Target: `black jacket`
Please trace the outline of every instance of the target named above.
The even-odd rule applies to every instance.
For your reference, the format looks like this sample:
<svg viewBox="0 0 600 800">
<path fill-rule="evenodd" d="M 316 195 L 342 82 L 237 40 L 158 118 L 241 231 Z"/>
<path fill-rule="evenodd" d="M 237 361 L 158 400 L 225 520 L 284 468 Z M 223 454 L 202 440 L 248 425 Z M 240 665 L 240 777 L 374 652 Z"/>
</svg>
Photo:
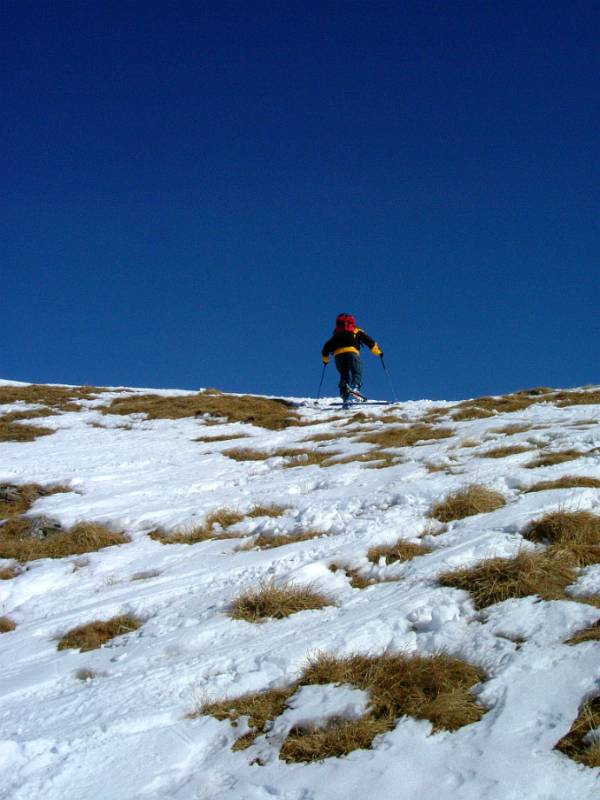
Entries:
<svg viewBox="0 0 600 800">
<path fill-rule="evenodd" d="M 345 352 L 352 352 L 360 356 L 360 349 L 363 344 L 367 346 L 374 354 L 378 355 L 380 351 L 377 344 L 366 332 L 357 327 L 353 332 L 349 331 L 334 332 L 333 336 L 325 343 L 322 349 L 322 357 L 327 358 L 331 353 L 335 356 Z"/>
</svg>

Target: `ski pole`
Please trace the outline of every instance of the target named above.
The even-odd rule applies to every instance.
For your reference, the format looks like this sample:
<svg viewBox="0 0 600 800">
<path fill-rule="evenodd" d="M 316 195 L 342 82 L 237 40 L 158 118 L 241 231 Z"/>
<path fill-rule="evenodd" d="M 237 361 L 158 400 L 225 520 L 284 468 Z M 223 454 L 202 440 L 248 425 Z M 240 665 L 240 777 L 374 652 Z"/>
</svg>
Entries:
<svg viewBox="0 0 600 800">
<path fill-rule="evenodd" d="M 325 372 L 328 363 L 324 363 L 320 382 L 317 395 L 317 399 L 319 399 L 320 398 L 320 394 L 323 383 Z"/>
<path fill-rule="evenodd" d="M 395 392 L 389 373 L 387 369 L 382 354 L 381 357 L 381 362 L 387 378 L 391 391 L 394 402 L 399 402 Z"/>
</svg>

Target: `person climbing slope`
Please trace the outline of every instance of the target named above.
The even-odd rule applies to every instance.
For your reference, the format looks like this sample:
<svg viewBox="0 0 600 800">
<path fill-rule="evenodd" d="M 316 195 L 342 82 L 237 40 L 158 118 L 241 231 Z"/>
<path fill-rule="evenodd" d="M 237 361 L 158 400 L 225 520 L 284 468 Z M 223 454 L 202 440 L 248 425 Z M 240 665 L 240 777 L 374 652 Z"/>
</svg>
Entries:
<svg viewBox="0 0 600 800">
<path fill-rule="evenodd" d="M 362 381 L 362 365 L 360 355 L 360 349 L 363 344 L 367 346 L 374 355 L 383 357 L 383 353 L 376 341 L 371 338 L 366 332 L 357 326 L 354 316 L 350 314 L 342 313 L 336 317 L 336 325 L 333 335 L 324 345 L 322 349 L 322 357 L 324 365 L 328 363 L 330 354 L 334 355 L 336 367 L 340 375 L 339 389 L 344 405 L 349 405 L 353 397 L 352 391 L 360 392 Z"/>
</svg>

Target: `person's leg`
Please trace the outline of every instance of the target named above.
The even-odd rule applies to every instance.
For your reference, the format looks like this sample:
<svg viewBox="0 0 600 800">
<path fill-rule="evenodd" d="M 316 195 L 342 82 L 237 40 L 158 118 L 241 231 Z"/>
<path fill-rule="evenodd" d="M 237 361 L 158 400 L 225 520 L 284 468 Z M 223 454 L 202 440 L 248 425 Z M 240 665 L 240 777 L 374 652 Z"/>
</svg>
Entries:
<svg viewBox="0 0 600 800">
<path fill-rule="evenodd" d="M 341 399 L 346 400 L 349 394 L 347 390 L 351 380 L 351 363 L 348 356 L 352 354 L 343 353 L 335 357 L 335 363 L 340 375 L 339 387 Z"/>
<path fill-rule="evenodd" d="M 350 386 L 359 391 L 361 390 L 362 382 L 362 362 L 360 356 L 352 354 L 349 354 L 351 360 L 350 367 Z"/>
</svg>

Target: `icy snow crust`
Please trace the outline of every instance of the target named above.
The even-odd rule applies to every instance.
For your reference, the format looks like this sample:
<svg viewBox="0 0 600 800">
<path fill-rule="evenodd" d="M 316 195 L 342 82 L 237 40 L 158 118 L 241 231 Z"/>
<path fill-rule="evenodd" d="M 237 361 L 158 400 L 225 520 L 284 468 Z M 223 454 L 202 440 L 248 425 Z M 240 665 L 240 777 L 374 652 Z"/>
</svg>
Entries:
<svg viewBox="0 0 600 800">
<path fill-rule="evenodd" d="M 400 450 L 404 463 L 384 469 L 369 469 L 357 462 L 325 468 L 313 466 L 282 469 L 282 459 L 239 463 L 220 454 L 231 446 L 267 448 L 298 446 L 309 434 L 348 431 L 332 400 L 299 401 L 301 413 L 316 425 L 273 432 L 238 423 L 207 426 L 195 419 L 149 421 L 140 416 L 105 416 L 95 409 L 120 392 L 83 402 L 86 410 L 28 422 L 60 429 L 31 443 L 0 443 L 0 482 L 68 483 L 73 491 L 40 499 L 30 513 L 50 515 L 67 525 L 83 520 L 103 522 L 131 535 L 131 543 L 82 556 L 34 561 L 20 577 L 0 582 L 0 612 L 17 622 L 16 631 L 0 636 L 1 669 L 0 797 L 21 800 L 172 798 L 214 800 L 346 800 L 349 796 L 407 800 L 437 797 L 470 800 L 582 800 L 599 796 L 599 771 L 578 765 L 552 748 L 571 726 L 585 697 L 598 692 L 600 674 L 599 643 L 565 646 L 565 639 L 600 616 L 593 606 L 564 601 L 510 600 L 477 614 L 467 593 L 435 584 L 440 572 L 532 547 L 518 534 L 527 520 L 556 508 L 600 510 L 599 490 L 585 489 L 521 493 L 531 483 L 568 474 L 600 477 L 598 406 L 557 407 L 545 402 L 520 412 L 453 424 L 453 437 Z M 285 764 L 277 752 L 288 728 L 298 720 L 361 715 L 369 698 L 351 687 L 302 687 L 269 732 L 248 749 L 232 753 L 230 746 L 247 728 L 209 717 L 184 718 L 202 702 L 290 684 L 314 652 L 378 654 L 386 649 L 425 655 L 442 650 L 481 666 L 490 678 L 475 690 L 487 712 L 480 721 L 452 733 L 431 734 L 431 723 L 404 717 L 370 749 L 312 764 Z M 434 551 L 409 562 L 374 566 L 369 574 L 402 579 L 354 590 L 343 572 L 329 572 L 330 563 L 365 569 L 367 548 L 404 538 L 414 541 L 425 530 L 430 504 L 447 493 L 475 481 L 500 491 L 509 499 L 505 508 L 450 524 L 447 533 L 419 538 Z M 148 531 L 193 523 L 222 507 L 244 512 L 274 502 L 289 509 L 280 519 L 249 518 L 233 527 L 240 534 L 318 529 L 330 535 L 269 550 L 236 551 L 243 539 L 166 546 L 147 537 Z M 232 598 L 266 578 L 313 584 L 333 597 L 337 605 L 258 625 L 230 619 L 226 612 Z M 142 628 L 93 652 L 57 651 L 56 637 L 77 625 L 128 612 L 144 618 Z M 529 442 L 555 450 L 578 448 L 590 454 L 575 461 L 533 471 L 522 468 L 534 453 L 484 460 L 479 454 L 508 440 L 491 430 L 509 422 L 529 423 L 540 427 L 510 437 L 510 444 Z M 573 592 L 600 593 L 600 567 L 584 569 Z M 370 449 L 344 437 L 308 446 L 351 454 Z M 413 421 L 438 404 L 425 401 L 395 405 L 397 415 Z M 198 443 L 194 438 L 237 433 L 251 436 L 238 442 Z M 362 408 L 375 421 L 389 406 Z M 428 472 L 425 463 L 445 464 L 450 472 Z M 98 675 L 87 682 L 74 676 L 82 668 Z M 477 447 L 460 448 L 464 439 L 476 439 Z M 259 752 L 265 766 L 250 765 Z M 24 406 L 1 406 L 2 413 Z"/>
</svg>

